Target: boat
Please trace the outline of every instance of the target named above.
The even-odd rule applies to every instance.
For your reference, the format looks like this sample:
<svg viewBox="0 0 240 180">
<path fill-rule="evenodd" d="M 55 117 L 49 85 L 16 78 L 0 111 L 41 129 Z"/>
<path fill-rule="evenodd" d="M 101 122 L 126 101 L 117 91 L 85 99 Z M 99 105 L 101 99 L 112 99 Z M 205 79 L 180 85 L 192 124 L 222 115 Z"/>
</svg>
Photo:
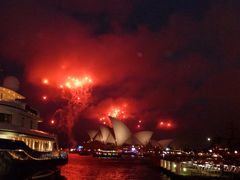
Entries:
<svg viewBox="0 0 240 180">
<path fill-rule="evenodd" d="M 64 151 L 59 148 L 57 138 L 55 135 L 42 131 L 38 130 L 38 123 L 42 122 L 38 111 L 22 101 L 26 98 L 25 97 L 10 89 L 4 87 L 0 87 L 0 175 L 3 176 L 11 174 L 18 175 L 24 174 L 35 173 L 38 171 L 53 169 L 65 164 L 68 162 L 68 154 Z"/>
<path fill-rule="evenodd" d="M 119 151 L 111 149 L 97 149 L 95 152 L 94 150 L 93 157 L 105 157 L 110 158 L 117 157 L 121 157 L 121 153 Z"/>
</svg>

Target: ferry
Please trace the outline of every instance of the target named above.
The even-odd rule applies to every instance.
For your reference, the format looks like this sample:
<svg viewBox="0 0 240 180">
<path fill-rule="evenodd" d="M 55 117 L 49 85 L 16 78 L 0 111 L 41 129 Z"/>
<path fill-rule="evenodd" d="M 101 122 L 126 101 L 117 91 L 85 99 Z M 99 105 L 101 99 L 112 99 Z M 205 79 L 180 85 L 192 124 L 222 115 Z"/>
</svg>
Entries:
<svg viewBox="0 0 240 180">
<path fill-rule="evenodd" d="M 57 138 L 55 135 L 42 131 L 38 130 L 38 123 L 42 122 L 38 111 L 34 109 L 22 101 L 25 97 L 10 89 L 4 87 L 0 87 L 0 176 L 11 174 L 26 174 L 32 172 L 36 172 L 39 170 L 44 170 L 58 167 L 67 163 L 68 161 L 68 156 L 67 152 L 62 151 L 58 146 Z"/>
<path fill-rule="evenodd" d="M 108 149 L 110 150 L 102 149 L 97 149 L 93 154 L 94 157 L 106 157 L 110 158 L 117 157 L 121 157 L 121 153 L 119 151 L 111 149 L 112 150 Z"/>
</svg>

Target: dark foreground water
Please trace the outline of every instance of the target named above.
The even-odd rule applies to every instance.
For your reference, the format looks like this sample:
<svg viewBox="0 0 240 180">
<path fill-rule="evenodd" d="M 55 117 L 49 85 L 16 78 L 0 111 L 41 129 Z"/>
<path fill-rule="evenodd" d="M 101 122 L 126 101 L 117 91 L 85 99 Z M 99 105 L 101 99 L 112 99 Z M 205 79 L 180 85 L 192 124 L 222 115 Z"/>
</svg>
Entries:
<svg viewBox="0 0 240 180">
<path fill-rule="evenodd" d="M 150 180 L 154 179 L 159 180 L 170 180 L 167 176 L 163 174 L 157 169 L 153 168 L 147 161 L 142 159 L 122 158 L 109 159 L 99 158 L 95 158 L 91 156 L 81 156 L 77 154 L 69 154 L 69 163 L 61 168 L 61 175 L 69 180 L 96 180 L 94 179 L 103 180 L 126 180 L 124 179 L 131 180 Z"/>
</svg>

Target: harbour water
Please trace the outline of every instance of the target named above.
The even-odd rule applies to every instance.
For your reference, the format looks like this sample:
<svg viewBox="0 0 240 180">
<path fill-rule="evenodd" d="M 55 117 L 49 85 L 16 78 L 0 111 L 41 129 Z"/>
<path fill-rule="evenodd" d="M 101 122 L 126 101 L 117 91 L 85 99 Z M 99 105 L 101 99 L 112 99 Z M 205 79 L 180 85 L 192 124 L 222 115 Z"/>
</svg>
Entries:
<svg viewBox="0 0 240 180">
<path fill-rule="evenodd" d="M 94 179 L 102 180 L 106 179 L 111 180 L 141 180 L 150 179 L 167 180 L 171 179 L 169 177 L 163 174 L 157 169 L 153 168 L 147 161 L 142 159 L 128 158 L 95 158 L 91 156 L 81 156 L 77 154 L 69 154 L 69 161 L 66 165 L 61 168 L 61 175 L 63 179 L 72 180 L 96 180 Z"/>
</svg>

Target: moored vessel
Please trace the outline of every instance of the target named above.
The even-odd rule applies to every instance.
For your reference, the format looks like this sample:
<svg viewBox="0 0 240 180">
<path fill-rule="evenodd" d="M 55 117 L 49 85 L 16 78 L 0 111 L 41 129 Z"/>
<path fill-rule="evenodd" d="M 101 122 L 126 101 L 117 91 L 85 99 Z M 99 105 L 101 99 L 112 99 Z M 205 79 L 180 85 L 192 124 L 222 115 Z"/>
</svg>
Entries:
<svg viewBox="0 0 240 180">
<path fill-rule="evenodd" d="M 114 157 L 121 157 L 121 153 L 119 151 L 111 149 L 108 150 L 104 149 L 97 149 L 93 154 L 94 157 L 109 157 L 107 158 Z"/>
<path fill-rule="evenodd" d="M 66 164 L 68 160 L 68 156 L 66 152 L 62 151 L 58 146 L 57 138 L 55 135 L 42 131 L 38 130 L 38 123 L 42 121 L 40 117 L 39 112 L 21 101 L 26 98 L 25 97 L 12 90 L 0 86 L 0 175 L 17 174 L 26 174 L 39 171 L 39 170 L 52 169 L 56 168 L 61 165 Z"/>
</svg>

